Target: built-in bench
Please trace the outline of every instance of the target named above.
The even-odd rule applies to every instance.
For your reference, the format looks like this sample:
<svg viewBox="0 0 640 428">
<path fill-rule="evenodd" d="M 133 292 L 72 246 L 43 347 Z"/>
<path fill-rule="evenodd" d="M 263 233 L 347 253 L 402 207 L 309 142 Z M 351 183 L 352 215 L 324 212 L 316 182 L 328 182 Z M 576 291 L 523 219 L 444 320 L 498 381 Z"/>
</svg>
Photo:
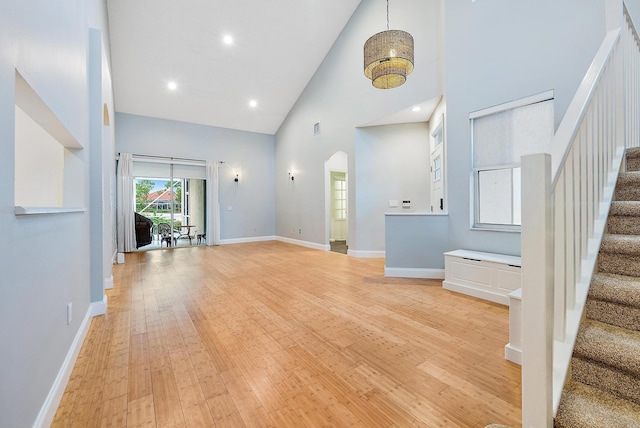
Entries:
<svg viewBox="0 0 640 428">
<path fill-rule="evenodd" d="M 506 305 L 510 304 L 508 294 L 521 287 L 521 257 L 466 250 L 457 250 L 444 253 L 445 263 L 445 278 L 442 288 Z"/>
</svg>

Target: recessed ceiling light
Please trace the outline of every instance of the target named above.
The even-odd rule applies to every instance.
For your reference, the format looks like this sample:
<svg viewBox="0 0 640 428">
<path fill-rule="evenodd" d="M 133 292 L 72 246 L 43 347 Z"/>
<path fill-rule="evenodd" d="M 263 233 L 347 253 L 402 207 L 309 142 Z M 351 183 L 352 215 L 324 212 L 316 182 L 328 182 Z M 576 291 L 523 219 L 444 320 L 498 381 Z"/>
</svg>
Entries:
<svg viewBox="0 0 640 428">
<path fill-rule="evenodd" d="M 233 43 L 233 39 L 232 36 L 229 35 L 225 35 L 223 38 L 223 42 L 228 45 L 231 45 Z"/>
<path fill-rule="evenodd" d="M 420 106 L 417 106 L 413 107 L 412 111 L 415 112 L 417 112 L 421 110 L 421 107 Z"/>
<path fill-rule="evenodd" d="M 257 107 L 257 101 L 252 99 L 252 100 L 249 101 L 249 106 L 253 108 Z"/>
<path fill-rule="evenodd" d="M 167 87 L 169 90 L 173 90 L 172 91 L 177 89 L 177 85 L 176 82 L 172 81 L 170 82 L 168 82 Z"/>
</svg>

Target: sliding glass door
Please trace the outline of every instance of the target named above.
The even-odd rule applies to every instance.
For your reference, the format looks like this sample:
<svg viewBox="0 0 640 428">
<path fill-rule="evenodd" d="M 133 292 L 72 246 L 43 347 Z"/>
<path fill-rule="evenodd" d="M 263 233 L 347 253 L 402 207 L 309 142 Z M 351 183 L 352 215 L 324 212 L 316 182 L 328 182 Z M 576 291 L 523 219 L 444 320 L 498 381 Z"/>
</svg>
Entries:
<svg viewBox="0 0 640 428">
<path fill-rule="evenodd" d="M 134 175 L 136 220 L 140 225 L 136 233 L 146 234 L 148 224 L 151 237 L 142 239 L 138 244 L 138 250 L 180 247 L 206 244 L 206 189 L 205 170 L 204 166 L 154 162 L 142 162 L 134 161 Z"/>
</svg>

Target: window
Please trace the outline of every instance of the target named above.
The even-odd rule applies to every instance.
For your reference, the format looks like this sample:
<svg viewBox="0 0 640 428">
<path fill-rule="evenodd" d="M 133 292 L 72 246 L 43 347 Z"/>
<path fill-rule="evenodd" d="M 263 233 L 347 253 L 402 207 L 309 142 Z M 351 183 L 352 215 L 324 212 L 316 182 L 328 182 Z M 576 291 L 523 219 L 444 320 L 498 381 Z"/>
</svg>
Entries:
<svg viewBox="0 0 640 428">
<path fill-rule="evenodd" d="M 478 211 L 476 216 L 478 223 L 487 225 L 492 224 L 497 225 L 519 226 L 521 222 L 520 167 L 508 167 L 510 168 L 478 170 L 476 182 L 478 187 L 476 194 L 478 198 Z"/>
<path fill-rule="evenodd" d="M 335 177 L 333 181 L 334 203 L 334 220 L 345 220 L 347 217 L 346 182 L 344 178 Z"/>
<path fill-rule="evenodd" d="M 482 229 L 519 230 L 521 223 L 521 197 L 520 158 L 524 155 L 546 151 L 554 132 L 553 92 L 548 92 L 470 114 L 472 137 L 473 179 L 474 191 L 472 197 L 473 227 Z"/>
<path fill-rule="evenodd" d="M 442 157 L 443 156 L 439 155 L 434 159 L 433 164 L 433 177 L 434 175 L 433 181 L 437 181 L 441 179 L 442 161 Z"/>
<path fill-rule="evenodd" d="M 437 129 L 432 136 L 433 138 L 433 149 L 431 150 L 434 150 L 441 146 L 441 145 L 443 141 L 443 130 L 442 123 Z"/>
</svg>

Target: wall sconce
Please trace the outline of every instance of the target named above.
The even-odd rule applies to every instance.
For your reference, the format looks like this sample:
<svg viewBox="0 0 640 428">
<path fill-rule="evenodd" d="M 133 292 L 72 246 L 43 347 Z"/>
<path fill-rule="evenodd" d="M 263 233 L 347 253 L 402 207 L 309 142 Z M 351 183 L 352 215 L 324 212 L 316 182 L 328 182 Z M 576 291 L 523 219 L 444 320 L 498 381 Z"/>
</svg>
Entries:
<svg viewBox="0 0 640 428">
<path fill-rule="evenodd" d="M 236 173 L 234 180 L 235 183 L 238 183 L 239 181 L 239 174 Z"/>
<path fill-rule="evenodd" d="M 294 181 L 294 175 L 295 171 L 294 170 L 290 170 L 288 173 L 289 177 L 289 180 Z"/>
</svg>

